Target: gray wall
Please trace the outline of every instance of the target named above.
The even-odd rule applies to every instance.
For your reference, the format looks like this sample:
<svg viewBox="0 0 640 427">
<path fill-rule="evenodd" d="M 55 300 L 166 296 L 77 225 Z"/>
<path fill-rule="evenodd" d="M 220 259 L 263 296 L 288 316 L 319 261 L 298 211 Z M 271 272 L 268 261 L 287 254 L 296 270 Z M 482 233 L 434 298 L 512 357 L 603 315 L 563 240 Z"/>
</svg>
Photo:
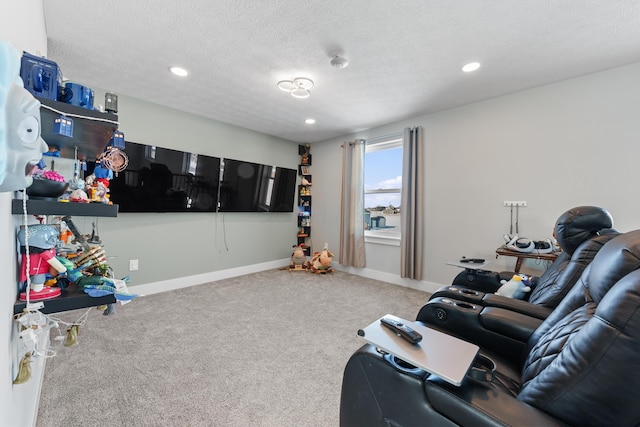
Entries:
<svg viewBox="0 0 640 427">
<path fill-rule="evenodd" d="M 98 224 L 107 255 L 113 258 L 109 261 L 119 277 L 129 274 L 131 278 L 130 286 L 157 282 L 287 258 L 291 255 L 291 247 L 296 241 L 297 217 L 294 213 L 122 213 L 116 218 L 100 218 Z M 120 94 L 118 101 L 120 126 L 126 140 L 207 155 L 230 158 L 297 169 L 298 162 L 297 143 L 284 140 L 135 99 Z M 94 218 L 75 217 L 74 221 L 83 232 L 90 233 Z M 129 259 L 139 259 L 139 271 L 128 272 Z M 96 103 L 104 99 L 104 91 L 96 90 Z"/>
<path fill-rule="evenodd" d="M 1 320 L 0 325 L 0 425 L 6 426 L 29 425 L 37 404 L 33 399 L 40 384 L 37 380 L 32 380 L 24 384 L 16 386 L 12 385 L 17 366 L 14 355 L 15 344 L 11 340 L 13 324 L 12 320 L 14 303 L 16 299 L 16 287 L 11 285 L 16 283 L 16 258 L 14 218 L 11 214 L 11 205 L 12 193 L 0 193 L 0 235 L 2 239 L 0 246 L 0 259 L 2 263 L 0 270 L 0 313 Z M 11 43 L 19 52 L 24 50 L 42 55 L 47 54 L 47 44 L 42 5 L 42 0 L 26 0 L 14 2 L 4 2 L 0 16 L 0 40 Z M 37 363 L 33 363 L 32 368 L 35 372 Z"/>
<path fill-rule="evenodd" d="M 640 200 L 636 195 L 637 165 L 640 156 L 638 107 L 640 103 L 640 63 L 629 65 L 425 116 L 312 145 L 314 164 L 314 235 L 338 251 L 339 173 L 322 174 L 317 171 L 330 170 L 330 165 L 341 161 L 340 145 L 344 140 L 393 134 L 408 126 L 423 126 L 425 135 L 426 241 L 424 283 L 412 285 L 430 290 L 436 285 L 449 283 L 459 270 L 444 263 L 464 256 L 482 257 L 493 261 L 491 268 L 496 270 L 513 269 L 515 259 L 501 257 L 496 260 L 494 250 L 503 243 L 502 234 L 509 232 L 510 213 L 503 205 L 504 200 L 525 200 L 529 206 L 520 210 L 520 235 L 536 239 L 551 237 L 553 225 L 560 214 L 573 206 L 598 205 L 607 208 L 613 215 L 617 229 L 624 231 L 640 228 Z M 367 243 L 367 268 L 360 273 L 392 279 L 399 277 L 399 248 Z M 528 261 L 525 265 L 530 273 L 540 272 L 540 266 Z"/>
</svg>

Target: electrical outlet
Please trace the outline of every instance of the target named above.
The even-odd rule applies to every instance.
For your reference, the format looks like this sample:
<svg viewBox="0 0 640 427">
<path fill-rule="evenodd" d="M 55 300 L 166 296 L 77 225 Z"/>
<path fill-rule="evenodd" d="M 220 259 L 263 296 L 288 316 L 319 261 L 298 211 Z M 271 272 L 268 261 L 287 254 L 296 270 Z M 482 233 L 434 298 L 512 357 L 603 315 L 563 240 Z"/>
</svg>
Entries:
<svg viewBox="0 0 640 427">
<path fill-rule="evenodd" d="M 138 259 L 133 259 L 129 261 L 129 271 L 137 271 L 139 267 L 138 263 Z"/>
<path fill-rule="evenodd" d="M 504 207 L 525 207 L 527 206 L 527 202 L 525 201 L 504 201 Z"/>
</svg>

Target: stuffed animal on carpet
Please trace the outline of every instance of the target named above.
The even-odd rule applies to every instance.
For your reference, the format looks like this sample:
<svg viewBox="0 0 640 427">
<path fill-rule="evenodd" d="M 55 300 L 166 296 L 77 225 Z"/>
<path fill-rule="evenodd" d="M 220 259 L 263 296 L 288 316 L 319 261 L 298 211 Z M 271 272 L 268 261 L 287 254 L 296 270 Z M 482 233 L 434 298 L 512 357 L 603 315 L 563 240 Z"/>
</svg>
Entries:
<svg viewBox="0 0 640 427">
<path fill-rule="evenodd" d="M 512 277 L 509 281 L 501 280 L 502 286 L 497 290 L 496 295 L 504 296 L 510 298 L 519 299 L 523 299 L 527 293 L 531 291 L 531 286 L 530 278 L 523 274 L 517 274 L 512 276 Z"/>
<path fill-rule="evenodd" d="M 319 252 L 314 252 L 311 262 L 310 267 L 311 271 L 315 273 L 324 273 L 333 271 L 331 264 L 333 258 L 333 254 L 329 250 L 325 244 L 325 248 Z"/>
<path fill-rule="evenodd" d="M 307 259 L 305 251 L 303 247 L 299 245 L 293 245 L 293 251 L 290 262 L 290 267 L 289 265 L 290 270 L 296 270 L 305 269 L 308 267 L 307 263 Z"/>
</svg>

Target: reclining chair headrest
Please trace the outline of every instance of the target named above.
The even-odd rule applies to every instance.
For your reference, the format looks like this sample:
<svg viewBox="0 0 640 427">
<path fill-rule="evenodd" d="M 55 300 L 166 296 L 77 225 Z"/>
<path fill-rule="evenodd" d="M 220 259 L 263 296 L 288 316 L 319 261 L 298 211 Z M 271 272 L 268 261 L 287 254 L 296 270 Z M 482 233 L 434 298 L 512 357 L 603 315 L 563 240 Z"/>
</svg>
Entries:
<svg viewBox="0 0 640 427">
<path fill-rule="evenodd" d="M 570 256 L 579 245 L 589 238 L 597 235 L 600 230 L 613 227 L 613 219 L 609 212 L 604 208 L 592 206 L 582 206 L 572 208 L 560 216 L 555 225 L 555 236 L 562 250 Z"/>
<path fill-rule="evenodd" d="M 583 275 L 583 282 L 593 300 L 598 303 L 614 284 L 627 274 L 640 268 L 640 229 L 622 234 L 614 238 L 602 247 L 590 265 L 585 275 Z"/>
</svg>

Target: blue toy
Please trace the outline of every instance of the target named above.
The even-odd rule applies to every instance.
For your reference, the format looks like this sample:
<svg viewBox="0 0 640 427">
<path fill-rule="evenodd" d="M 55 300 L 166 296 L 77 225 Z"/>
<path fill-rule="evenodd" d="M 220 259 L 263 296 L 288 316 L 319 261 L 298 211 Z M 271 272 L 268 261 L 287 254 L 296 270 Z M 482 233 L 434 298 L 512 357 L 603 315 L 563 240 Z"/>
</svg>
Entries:
<svg viewBox="0 0 640 427">
<path fill-rule="evenodd" d="M 113 179 L 113 171 L 104 167 L 99 163 L 96 163 L 93 174 L 94 174 L 97 179 L 106 179 L 110 180 Z"/>
<path fill-rule="evenodd" d="M 524 299 L 527 293 L 531 291 L 531 284 L 530 279 L 528 276 L 521 274 L 515 274 L 509 281 L 501 280 L 501 286 L 495 294 L 516 299 Z"/>
</svg>

